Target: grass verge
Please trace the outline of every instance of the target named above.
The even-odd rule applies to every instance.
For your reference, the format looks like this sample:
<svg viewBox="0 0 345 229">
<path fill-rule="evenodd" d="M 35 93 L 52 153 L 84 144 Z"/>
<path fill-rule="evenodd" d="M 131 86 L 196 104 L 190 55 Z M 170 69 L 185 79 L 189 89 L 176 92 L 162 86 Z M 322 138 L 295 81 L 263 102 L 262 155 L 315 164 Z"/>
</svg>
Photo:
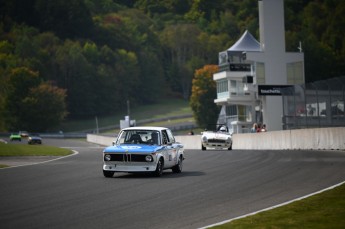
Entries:
<svg viewBox="0 0 345 229">
<path fill-rule="evenodd" d="M 181 115 L 192 114 L 192 111 L 189 105 L 188 101 L 181 99 L 163 99 L 155 104 L 147 105 L 139 105 L 141 106 L 132 105 L 130 109 L 130 115 L 132 120 L 141 120 L 151 118 L 161 118 L 169 116 L 174 116 Z M 61 130 L 65 132 L 77 131 L 96 128 L 96 117 L 86 119 L 78 120 L 68 120 L 64 122 L 60 127 Z M 127 107 L 123 107 L 122 111 L 117 112 L 116 114 L 105 116 L 101 116 L 97 117 L 99 128 L 114 125 L 118 125 L 124 118 L 127 114 Z"/>
<path fill-rule="evenodd" d="M 343 185 L 322 193 L 316 195 L 272 210 L 259 213 L 255 215 L 232 221 L 232 222 L 223 225 L 212 227 L 216 229 L 250 229 L 288 229 L 293 228 L 314 229 L 329 228 L 336 229 L 345 228 L 345 185 Z"/>
<path fill-rule="evenodd" d="M 10 144 L 0 143 L 0 156 L 65 156 L 73 153 L 70 149 L 65 149 L 51 146 L 35 145 L 14 144 Z"/>
<path fill-rule="evenodd" d="M 189 118 L 184 118 L 169 120 L 165 121 L 161 121 L 153 122 L 142 124 L 139 126 L 157 126 L 168 127 L 175 124 L 181 124 L 179 123 L 188 124 L 192 124 L 196 121 L 193 120 L 195 119 L 191 117 Z M 186 135 L 190 132 L 189 128 L 188 130 L 184 129 L 184 130 L 173 131 L 174 135 Z M 119 127 L 118 129 L 114 129 L 103 132 L 101 133 L 111 134 L 117 135 L 120 131 Z M 199 128 L 195 128 L 197 129 L 193 129 L 194 133 L 197 134 L 201 134 L 201 133 L 203 130 Z"/>
</svg>

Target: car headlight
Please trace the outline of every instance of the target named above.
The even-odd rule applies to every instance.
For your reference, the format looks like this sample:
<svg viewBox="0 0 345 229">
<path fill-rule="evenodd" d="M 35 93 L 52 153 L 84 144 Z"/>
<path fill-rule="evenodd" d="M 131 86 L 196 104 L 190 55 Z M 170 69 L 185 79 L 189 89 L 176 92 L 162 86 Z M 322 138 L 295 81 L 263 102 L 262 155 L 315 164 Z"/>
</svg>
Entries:
<svg viewBox="0 0 345 229">
<path fill-rule="evenodd" d="M 205 135 L 202 139 L 203 142 L 207 142 L 207 137 Z"/>
<path fill-rule="evenodd" d="M 106 161 L 110 161 L 111 159 L 111 155 L 109 154 L 105 154 L 104 157 L 105 162 Z"/>
<path fill-rule="evenodd" d="M 153 157 L 151 155 L 147 155 L 145 158 L 146 161 L 148 162 L 152 162 L 153 161 Z"/>
<path fill-rule="evenodd" d="M 231 142 L 231 138 L 228 138 L 227 141 L 229 144 Z"/>
</svg>

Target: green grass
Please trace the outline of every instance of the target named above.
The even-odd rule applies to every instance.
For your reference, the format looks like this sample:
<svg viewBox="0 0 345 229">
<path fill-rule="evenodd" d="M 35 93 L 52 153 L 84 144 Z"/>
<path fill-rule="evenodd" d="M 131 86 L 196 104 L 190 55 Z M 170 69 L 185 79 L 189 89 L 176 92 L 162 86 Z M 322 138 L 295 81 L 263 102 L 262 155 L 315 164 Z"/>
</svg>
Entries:
<svg viewBox="0 0 345 229">
<path fill-rule="evenodd" d="M 316 195 L 278 208 L 272 210 L 259 213 L 258 214 L 241 219 L 235 220 L 229 223 L 220 226 L 212 227 L 216 229 L 273 229 L 293 229 L 298 228 L 309 229 L 330 228 L 334 229 L 341 228 L 341 229 L 345 228 L 345 185 L 342 185 L 333 189 Z"/>
<path fill-rule="evenodd" d="M 64 156 L 68 155 L 72 153 L 71 150 L 51 146 L 37 145 L 12 144 L 10 144 L 0 143 L 0 156 Z"/>
<path fill-rule="evenodd" d="M 165 117 L 181 115 L 192 114 L 192 111 L 189 105 L 188 101 L 181 99 L 161 99 L 157 104 L 147 105 L 141 105 L 139 106 L 131 105 L 130 110 L 130 118 L 133 120 L 139 120 L 155 118 L 161 118 Z M 67 120 L 61 125 L 59 130 L 66 132 L 77 131 L 91 129 L 96 129 L 96 117 L 91 117 L 93 118 L 78 120 Z M 98 123 L 99 128 L 109 126 L 118 125 L 124 118 L 127 114 L 127 107 L 124 107 L 123 109 L 115 114 L 106 116 L 101 116 L 97 117 Z"/>
</svg>

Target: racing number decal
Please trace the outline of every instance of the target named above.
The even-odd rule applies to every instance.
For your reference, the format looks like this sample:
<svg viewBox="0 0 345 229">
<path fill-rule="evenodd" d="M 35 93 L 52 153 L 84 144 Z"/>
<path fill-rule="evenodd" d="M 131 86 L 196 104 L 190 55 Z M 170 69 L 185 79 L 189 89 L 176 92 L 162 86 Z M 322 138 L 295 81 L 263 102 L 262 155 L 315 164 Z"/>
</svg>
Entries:
<svg viewBox="0 0 345 229">
<path fill-rule="evenodd" d="M 177 161 L 176 158 L 177 158 L 176 154 L 177 156 L 177 151 L 178 150 L 174 149 L 172 150 L 172 154 L 169 154 L 169 161 L 173 161 L 174 158 L 175 160 L 176 161 Z"/>
</svg>

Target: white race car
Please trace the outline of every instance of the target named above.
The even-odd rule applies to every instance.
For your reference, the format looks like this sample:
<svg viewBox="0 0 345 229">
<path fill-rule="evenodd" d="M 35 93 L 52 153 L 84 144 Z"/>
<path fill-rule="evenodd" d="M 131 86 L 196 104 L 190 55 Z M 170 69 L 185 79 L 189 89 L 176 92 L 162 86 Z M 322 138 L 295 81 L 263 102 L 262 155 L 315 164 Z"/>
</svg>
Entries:
<svg viewBox="0 0 345 229">
<path fill-rule="evenodd" d="M 229 150 L 232 150 L 232 137 L 228 130 L 229 129 L 225 126 L 220 126 L 217 131 L 205 131 L 202 133 L 201 142 L 201 146 L 202 150 L 206 150 L 208 148 L 223 149 L 225 148 Z"/>
<path fill-rule="evenodd" d="M 142 127 L 133 127 L 122 129 L 114 143 L 113 141 L 113 146 L 110 146 L 104 149 L 103 154 L 103 175 L 106 177 L 112 177 L 115 172 L 125 172 L 129 173 L 140 172 L 149 172 L 160 177 L 165 169 L 172 169 L 172 172 L 177 173 L 182 173 L 182 165 L 184 158 L 184 150 L 183 145 L 175 141 L 175 139 L 170 129 L 163 127 L 148 127 L 144 126 Z"/>
</svg>

